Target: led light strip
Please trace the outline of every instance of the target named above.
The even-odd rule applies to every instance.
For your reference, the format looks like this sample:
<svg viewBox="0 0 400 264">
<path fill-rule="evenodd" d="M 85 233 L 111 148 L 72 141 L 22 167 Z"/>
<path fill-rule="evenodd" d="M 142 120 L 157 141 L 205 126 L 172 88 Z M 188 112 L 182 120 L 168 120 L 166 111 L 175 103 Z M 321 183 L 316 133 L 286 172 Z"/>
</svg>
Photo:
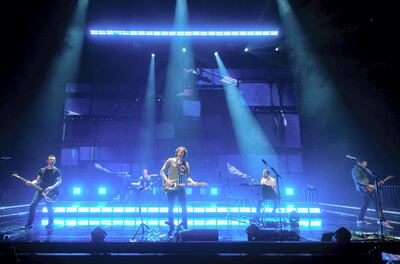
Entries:
<svg viewBox="0 0 400 264">
<path fill-rule="evenodd" d="M 106 30 L 90 29 L 90 35 L 97 36 L 107 36 L 130 37 L 179 37 L 261 37 L 278 36 L 280 31 L 274 30 L 270 31 L 264 30 L 251 30 L 229 31 L 215 31 L 211 30 L 207 31 L 160 31 L 138 30 Z"/>
<path fill-rule="evenodd" d="M 73 213 L 82 214 L 87 213 L 92 214 L 101 213 L 99 214 L 120 213 L 132 213 L 139 212 L 138 207 L 54 207 L 54 213 L 64 213 L 69 214 Z M 256 207 L 188 207 L 187 210 L 188 213 L 204 213 L 208 214 L 223 213 L 256 213 Z M 320 208 L 310 208 L 302 207 L 296 208 L 288 207 L 286 208 L 280 208 L 280 212 L 283 213 L 289 214 L 294 211 L 300 214 L 320 214 L 321 212 Z M 142 207 L 142 213 L 168 213 L 168 208 L 166 207 Z M 272 208 L 265 208 L 265 212 L 270 213 L 272 212 Z M 42 207 L 42 213 L 47 213 L 47 207 Z M 174 212 L 181 212 L 180 208 L 174 208 Z M 276 210 L 279 212 L 279 209 Z"/>
</svg>

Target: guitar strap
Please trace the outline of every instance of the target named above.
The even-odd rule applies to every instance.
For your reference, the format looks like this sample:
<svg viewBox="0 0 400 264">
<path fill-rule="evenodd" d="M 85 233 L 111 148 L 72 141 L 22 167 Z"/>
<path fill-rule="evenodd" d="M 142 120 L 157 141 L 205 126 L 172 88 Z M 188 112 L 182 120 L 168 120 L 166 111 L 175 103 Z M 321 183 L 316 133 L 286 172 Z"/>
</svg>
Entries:
<svg viewBox="0 0 400 264">
<path fill-rule="evenodd" d="M 178 171 L 179 175 L 178 180 L 179 185 L 181 183 L 183 183 L 183 179 L 182 179 L 184 175 L 186 167 L 186 160 L 185 162 L 183 158 L 180 163 L 179 161 L 178 164 Z"/>
</svg>

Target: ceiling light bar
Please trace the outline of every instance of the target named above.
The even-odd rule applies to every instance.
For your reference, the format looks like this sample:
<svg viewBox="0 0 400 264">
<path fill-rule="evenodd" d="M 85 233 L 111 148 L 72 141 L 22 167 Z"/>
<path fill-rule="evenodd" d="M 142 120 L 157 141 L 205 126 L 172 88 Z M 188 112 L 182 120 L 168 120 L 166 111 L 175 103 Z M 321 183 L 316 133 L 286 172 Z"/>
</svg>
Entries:
<svg viewBox="0 0 400 264">
<path fill-rule="evenodd" d="M 280 31 L 274 30 L 250 30 L 220 31 L 209 30 L 205 31 L 164 31 L 158 30 L 154 31 L 150 30 L 108 30 L 90 29 L 90 35 L 95 36 L 105 36 L 128 37 L 166 37 L 229 37 L 265 37 L 278 36 Z"/>
</svg>

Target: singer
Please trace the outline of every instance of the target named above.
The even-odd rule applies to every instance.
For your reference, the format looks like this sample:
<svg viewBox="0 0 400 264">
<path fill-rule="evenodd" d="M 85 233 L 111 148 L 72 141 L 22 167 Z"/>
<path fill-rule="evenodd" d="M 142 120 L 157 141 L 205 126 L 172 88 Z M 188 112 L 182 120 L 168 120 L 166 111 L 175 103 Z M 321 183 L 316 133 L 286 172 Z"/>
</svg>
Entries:
<svg viewBox="0 0 400 264">
<path fill-rule="evenodd" d="M 168 185 L 172 185 L 175 183 L 183 183 L 184 180 L 196 184 L 190 176 L 190 166 L 188 162 L 183 159 L 187 156 L 187 148 L 181 146 L 176 149 L 175 153 L 175 157 L 168 159 L 164 164 L 160 171 L 160 175 L 163 181 Z M 182 211 L 182 225 L 184 229 L 187 229 L 187 216 L 186 199 L 185 188 L 178 188 L 175 190 L 167 193 L 168 203 L 168 221 L 169 229 L 168 236 L 172 236 L 171 235 L 174 229 L 173 208 L 175 197 L 178 197 L 179 201 Z M 168 169 L 168 173 L 166 173 Z"/>
</svg>

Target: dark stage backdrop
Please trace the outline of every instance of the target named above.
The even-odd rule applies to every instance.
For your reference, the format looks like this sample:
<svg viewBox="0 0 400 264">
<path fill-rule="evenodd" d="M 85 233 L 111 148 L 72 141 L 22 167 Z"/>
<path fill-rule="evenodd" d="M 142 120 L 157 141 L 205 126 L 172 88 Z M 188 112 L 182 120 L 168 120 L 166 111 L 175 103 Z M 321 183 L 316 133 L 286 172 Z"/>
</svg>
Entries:
<svg viewBox="0 0 400 264">
<path fill-rule="evenodd" d="M 143 168 L 148 168 L 150 173 L 158 173 L 164 161 L 174 155 L 175 148 L 183 144 L 189 149 L 188 160 L 191 165 L 193 178 L 199 181 L 204 181 L 219 189 L 217 196 L 222 197 L 226 186 L 237 188 L 244 183 L 252 183 L 261 177 L 264 165 L 260 160 L 265 159 L 282 175 L 281 188 L 283 194 L 286 187 L 295 189 L 295 196 L 286 198 L 291 201 L 297 200 L 302 201 L 303 190 L 309 183 L 303 179 L 303 174 L 300 123 L 297 105 L 297 86 L 291 80 L 289 71 L 238 69 L 228 69 L 232 77 L 241 80 L 238 88 L 245 104 L 247 105 L 272 146 L 274 151 L 246 156 L 242 155 L 239 150 L 225 97 L 225 93 L 220 78 L 215 78 L 212 73 L 219 73 L 217 68 L 198 69 L 204 77 L 209 78 L 210 82 L 206 83 L 201 81 L 196 82 L 197 98 L 183 93 L 172 100 L 179 110 L 173 121 L 165 121 L 162 117 L 163 105 L 167 99 L 160 96 L 155 97 L 155 133 L 152 145 L 154 152 L 148 160 L 142 160 L 140 131 L 144 129 L 143 125 L 144 99 L 141 90 L 133 85 L 102 85 L 86 83 L 69 83 L 66 88 L 65 113 L 62 139 L 61 162 L 63 171 L 66 176 L 63 186 L 66 198 L 71 198 L 73 186 L 78 186 L 86 190 L 86 195 L 81 195 L 81 199 L 95 199 L 98 186 L 106 186 L 109 190 L 108 199 L 117 196 L 127 181 L 136 181 L 141 174 Z M 228 163 L 250 177 L 244 179 L 228 171 Z M 215 199 L 208 190 L 194 190 L 193 195 L 200 192 L 204 195 L 193 199 Z M 247 188 L 243 187 L 236 190 L 235 195 L 246 197 Z M 253 164 L 250 168 L 242 161 L 249 158 Z M 158 185 L 160 176 L 154 178 Z M 255 128 L 249 127 L 249 131 Z"/>
</svg>

